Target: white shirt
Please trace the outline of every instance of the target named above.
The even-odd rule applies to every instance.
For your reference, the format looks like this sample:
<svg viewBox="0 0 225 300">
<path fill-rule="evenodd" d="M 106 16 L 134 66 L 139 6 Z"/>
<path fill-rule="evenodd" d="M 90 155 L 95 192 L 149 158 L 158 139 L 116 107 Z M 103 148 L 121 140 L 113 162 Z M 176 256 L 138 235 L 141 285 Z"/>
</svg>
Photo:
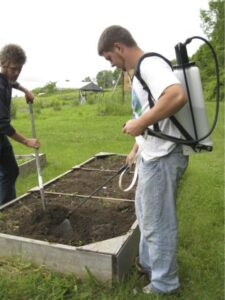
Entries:
<svg viewBox="0 0 225 300">
<path fill-rule="evenodd" d="M 158 101 L 161 95 L 166 88 L 174 84 L 180 84 L 179 80 L 178 80 L 168 64 L 162 59 L 158 57 L 155 56 L 151 57 L 146 57 L 141 63 L 140 68 L 140 72 L 141 76 L 145 82 L 148 86 L 154 99 L 155 104 Z M 176 147 L 175 143 L 168 141 L 155 137 L 148 135 L 146 139 L 142 136 L 137 136 L 136 141 L 141 151 L 141 154 L 144 160 L 154 160 L 158 158 L 166 155 L 172 151 Z M 132 102 L 133 114 L 134 118 L 138 118 L 150 109 L 148 99 L 148 94 L 143 88 L 143 87 L 137 78 L 134 76 L 132 84 Z M 181 136 L 179 131 L 171 121 L 167 118 L 158 122 L 161 131 L 166 134 L 172 136 L 180 138 Z M 153 126 L 149 126 L 149 128 L 153 129 Z"/>
</svg>

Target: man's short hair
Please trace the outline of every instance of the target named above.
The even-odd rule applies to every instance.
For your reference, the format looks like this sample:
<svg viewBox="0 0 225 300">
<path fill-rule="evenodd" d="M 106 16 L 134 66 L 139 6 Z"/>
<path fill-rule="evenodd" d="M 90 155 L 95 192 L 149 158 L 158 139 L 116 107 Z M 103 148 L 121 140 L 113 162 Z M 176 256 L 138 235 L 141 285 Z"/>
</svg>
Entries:
<svg viewBox="0 0 225 300">
<path fill-rule="evenodd" d="M 136 41 L 135 41 L 130 32 L 126 29 L 118 25 L 112 25 L 104 30 L 101 35 L 99 39 L 98 46 L 98 55 L 102 55 L 103 52 L 107 52 L 112 50 L 114 46 L 115 43 L 118 42 L 123 43 L 125 46 L 130 47 L 136 47 L 137 45 Z"/>
<path fill-rule="evenodd" d="M 2 66 L 8 63 L 12 63 L 20 65 L 23 65 L 26 61 L 26 56 L 25 52 L 19 45 L 13 44 L 7 44 L 1 49 L 0 54 L 0 62 L 1 66 Z"/>
</svg>

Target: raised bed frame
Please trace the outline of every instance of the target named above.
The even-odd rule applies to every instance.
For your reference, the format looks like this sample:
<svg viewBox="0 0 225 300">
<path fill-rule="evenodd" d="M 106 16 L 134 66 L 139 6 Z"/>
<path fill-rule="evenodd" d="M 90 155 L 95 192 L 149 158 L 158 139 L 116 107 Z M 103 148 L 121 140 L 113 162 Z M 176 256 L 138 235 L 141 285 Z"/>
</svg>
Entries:
<svg viewBox="0 0 225 300">
<path fill-rule="evenodd" d="M 79 278 L 86 278 L 88 269 L 98 280 L 111 284 L 115 281 L 120 281 L 128 272 L 133 264 L 133 263 L 138 251 L 139 231 L 137 221 L 135 221 L 126 234 L 110 239 L 77 247 L 53 243 L 0 233 L 0 256 L 20 256 L 37 264 L 45 265 L 55 271 L 66 273 L 75 272 Z M 112 155 L 112 153 L 99 153 L 81 164 L 74 166 L 73 168 L 49 181 L 44 186 L 46 187 L 53 182 L 57 180 L 75 169 L 77 169 L 100 156 Z M 12 206 L 19 201 L 23 201 L 32 191 L 35 191 L 39 188 L 35 187 L 23 195 L 0 207 L 0 211 L 3 211 Z M 119 201 L 127 201 L 121 199 Z"/>
<path fill-rule="evenodd" d="M 26 154 L 24 155 L 15 155 L 16 159 L 28 159 L 26 162 L 19 164 L 19 176 L 25 176 L 30 173 L 36 170 L 36 163 L 35 156 L 34 154 L 30 154 L 26 155 Z M 39 156 L 40 166 L 43 167 L 46 165 L 46 156 L 44 153 L 40 153 Z"/>
</svg>

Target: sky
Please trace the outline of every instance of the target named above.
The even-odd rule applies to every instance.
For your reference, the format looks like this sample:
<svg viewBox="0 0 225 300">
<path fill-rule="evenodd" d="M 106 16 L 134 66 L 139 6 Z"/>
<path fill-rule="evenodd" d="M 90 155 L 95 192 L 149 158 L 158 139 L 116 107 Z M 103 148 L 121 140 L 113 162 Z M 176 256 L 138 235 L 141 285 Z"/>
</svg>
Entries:
<svg viewBox="0 0 225 300">
<path fill-rule="evenodd" d="M 107 0 L 9 0 L 1 2 L 1 9 L 0 26 L 1 30 L 0 39 L 0 48 L 9 43 L 20 44 L 27 54 L 27 61 L 21 73 L 18 81 L 29 88 L 43 86 L 48 82 L 73 83 L 82 81 L 86 77 L 95 78 L 99 71 L 112 69 L 109 63 L 102 57 L 98 56 L 97 47 L 99 36 L 105 28 L 111 25 L 120 25 L 127 28 L 132 34 L 139 46 L 146 52 L 158 52 L 170 59 L 175 58 L 174 47 L 178 42 L 183 42 L 189 37 L 196 35 L 205 36 L 201 27 L 200 9 L 208 10 L 208 0 L 115 0 L 111 1 Z M 202 43 L 195 40 L 188 47 L 188 54 L 192 55 Z"/>
</svg>

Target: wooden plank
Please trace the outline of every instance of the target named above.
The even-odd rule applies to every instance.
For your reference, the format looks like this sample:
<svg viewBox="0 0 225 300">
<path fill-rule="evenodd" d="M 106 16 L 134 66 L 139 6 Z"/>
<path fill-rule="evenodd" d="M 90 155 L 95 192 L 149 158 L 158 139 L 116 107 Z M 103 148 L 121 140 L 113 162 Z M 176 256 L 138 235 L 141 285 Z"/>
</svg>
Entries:
<svg viewBox="0 0 225 300">
<path fill-rule="evenodd" d="M 44 187 L 46 187 L 52 183 L 56 181 L 66 175 L 72 172 L 74 170 L 72 169 L 69 170 L 65 172 L 50 180 L 43 184 Z M 39 191 L 39 188 L 40 187 L 36 186 L 34 187 L 29 190 L 30 192 L 35 191 Z"/>
<path fill-rule="evenodd" d="M 119 201 L 134 202 L 134 200 L 130 199 L 116 198 L 110 197 L 96 196 L 92 196 L 79 194 L 75 192 L 76 193 L 68 193 L 60 192 L 48 191 L 44 191 L 45 194 L 55 195 L 59 195 L 71 197 L 84 198 L 96 199 L 101 200 L 106 200 Z"/>
<path fill-rule="evenodd" d="M 34 155 L 31 156 L 34 157 L 30 159 L 30 160 L 19 165 L 19 176 L 24 176 L 31 172 L 37 171 L 36 170 L 36 161 Z M 39 154 L 40 164 L 41 167 L 44 167 L 46 164 L 46 155 L 44 154 Z"/>
<path fill-rule="evenodd" d="M 6 208 L 7 208 L 15 203 L 19 202 L 21 200 L 25 197 L 29 195 L 30 195 L 29 191 L 28 193 L 26 193 L 12 200 L 1 206 L 0 207 L 0 211 L 5 209 Z"/>
<path fill-rule="evenodd" d="M 138 254 L 138 249 L 140 234 L 138 225 L 135 229 L 130 231 L 130 235 L 129 236 L 126 240 L 124 246 L 120 248 L 119 252 L 116 257 L 113 258 L 113 274 L 114 272 L 113 278 L 115 281 L 119 281 L 123 280 L 124 276 L 128 273 L 134 262 L 135 258 Z M 136 224 L 137 225 L 137 221 Z"/>
<path fill-rule="evenodd" d="M 90 251 L 105 253 L 106 254 L 117 255 L 120 250 L 124 245 L 132 233 L 128 234 L 127 234 L 102 241 L 86 245 L 79 247 L 82 251 L 82 249 Z"/>
<path fill-rule="evenodd" d="M 87 269 L 98 279 L 111 284 L 112 280 L 112 256 L 106 254 L 87 251 L 82 250 L 82 251 L 75 247 L 51 243 L 8 235 L 4 234 L 0 234 L 0 256 L 20 256 L 37 264 L 44 265 L 57 272 L 68 273 L 74 272 L 81 278 L 85 278 L 87 275 Z"/>
<path fill-rule="evenodd" d="M 86 164 L 94 160 L 95 158 L 96 157 L 92 157 L 87 160 L 83 162 L 72 167 L 72 169 L 78 169 L 85 164 Z"/>
</svg>

